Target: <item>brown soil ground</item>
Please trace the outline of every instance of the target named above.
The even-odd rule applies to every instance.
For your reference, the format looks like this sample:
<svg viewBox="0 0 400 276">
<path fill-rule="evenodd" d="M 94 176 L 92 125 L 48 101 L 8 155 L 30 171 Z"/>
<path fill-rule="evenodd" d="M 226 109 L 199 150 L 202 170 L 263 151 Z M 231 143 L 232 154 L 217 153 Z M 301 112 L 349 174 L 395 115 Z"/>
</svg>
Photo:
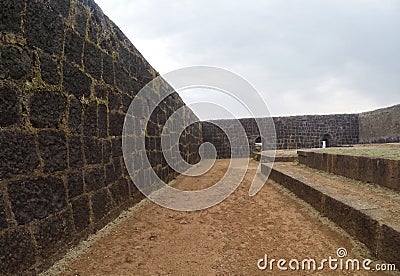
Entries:
<svg viewBox="0 0 400 276">
<path fill-rule="evenodd" d="M 65 270 L 60 275 L 274 275 L 309 275 L 311 272 L 297 271 L 278 272 L 276 266 L 274 271 L 260 271 L 257 267 L 257 260 L 268 254 L 269 258 L 301 259 L 308 258 L 323 259 L 331 256 L 335 258 L 337 249 L 341 247 L 346 248 L 351 258 L 371 258 L 368 252 L 341 231 L 319 216 L 306 205 L 270 180 L 255 197 L 248 197 L 248 190 L 258 165 L 255 161 L 251 161 L 245 178 L 237 190 L 223 202 L 206 210 L 193 212 L 179 212 L 166 209 L 152 203 L 146 204 L 133 210 L 98 239 L 94 239 L 83 254 L 77 251 L 72 261 L 65 260 L 57 265 Z M 179 177 L 173 186 L 182 189 L 207 187 L 219 180 L 226 170 L 229 160 L 219 160 L 208 173 L 200 177 Z M 317 275 L 365 275 L 366 271 L 354 272 L 332 271 L 326 268 Z M 379 275 L 375 271 L 369 275 Z"/>
</svg>

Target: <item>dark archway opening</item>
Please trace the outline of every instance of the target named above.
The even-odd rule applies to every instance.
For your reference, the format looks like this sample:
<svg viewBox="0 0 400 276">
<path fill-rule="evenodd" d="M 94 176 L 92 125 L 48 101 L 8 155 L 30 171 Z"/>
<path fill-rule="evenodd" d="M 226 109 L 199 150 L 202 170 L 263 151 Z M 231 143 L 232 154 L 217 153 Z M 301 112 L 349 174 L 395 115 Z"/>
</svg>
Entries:
<svg viewBox="0 0 400 276">
<path fill-rule="evenodd" d="M 331 146 L 331 136 L 329 134 L 325 134 L 322 139 L 322 146 L 327 148 Z"/>
<path fill-rule="evenodd" d="M 262 151 L 262 139 L 261 137 L 257 137 L 254 141 L 254 147 L 255 151 L 260 152 Z"/>
</svg>

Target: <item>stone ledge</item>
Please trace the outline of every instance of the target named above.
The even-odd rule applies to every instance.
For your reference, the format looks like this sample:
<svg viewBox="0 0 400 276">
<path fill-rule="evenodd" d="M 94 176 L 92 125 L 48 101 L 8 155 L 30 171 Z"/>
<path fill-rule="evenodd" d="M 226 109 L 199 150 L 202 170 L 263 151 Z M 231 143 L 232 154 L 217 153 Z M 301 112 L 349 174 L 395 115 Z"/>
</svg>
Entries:
<svg viewBox="0 0 400 276">
<path fill-rule="evenodd" d="M 377 158 L 362 156 L 356 156 L 341 154 L 321 153 L 313 151 L 298 151 L 299 162 L 311 168 L 327 172 L 365 182 L 370 183 L 374 183 L 400 192 L 400 160 L 384 158 Z"/>
<path fill-rule="evenodd" d="M 376 186 L 371 189 L 371 185 L 323 173 L 318 173 L 313 170 L 303 166 L 292 163 L 275 163 L 271 172 L 270 178 L 285 187 L 325 216 L 342 228 L 349 234 L 364 244 L 379 258 L 389 263 L 393 263 L 400 267 L 400 261 L 398 257 L 400 254 L 400 222 L 399 218 L 400 208 L 400 196 L 396 193 L 388 189 Z M 262 164 L 262 171 L 267 172 L 269 164 Z M 368 197 L 364 196 L 368 193 Z"/>
</svg>

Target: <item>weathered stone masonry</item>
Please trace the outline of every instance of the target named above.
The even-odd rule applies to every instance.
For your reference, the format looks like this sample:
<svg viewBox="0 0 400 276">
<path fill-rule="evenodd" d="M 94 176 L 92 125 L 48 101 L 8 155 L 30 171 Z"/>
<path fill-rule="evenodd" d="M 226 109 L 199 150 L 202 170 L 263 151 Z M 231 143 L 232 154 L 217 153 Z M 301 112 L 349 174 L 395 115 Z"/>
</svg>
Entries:
<svg viewBox="0 0 400 276">
<path fill-rule="evenodd" d="M 312 115 L 281 117 L 273 117 L 276 131 L 276 145 L 277 149 L 288 149 L 317 148 L 322 146 L 322 140 L 327 139 L 330 146 L 336 146 L 371 143 L 389 143 L 400 142 L 400 105 L 394 106 L 373 111 L 356 114 L 316 115 Z M 203 141 L 212 143 L 216 147 L 219 158 L 226 158 L 230 157 L 230 148 L 228 138 L 214 122 L 229 128 L 232 124 L 232 120 L 223 120 L 211 121 L 202 123 Z M 239 119 L 247 135 L 249 143 L 250 149 L 253 149 L 255 141 L 260 135 L 255 119 Z"/>
<path fill-rule="evenodd" d="M 130 103 L 143 86 L 158 75 L 124 35 L 101 11 L 92 0 L 1 0 L 0 5 L 0 274 L 34 274 L 48 267 L 69 248 L 100 228 L 117 216 L 122 210 L 141 200 L 142 196 L 131 182 L 124 166 L 121 148 L 123 122 Z M 382 141 L 380 134 L 387 141 L 394 141 L 399 138 L 397 108 L 382 112 L 350 115 L 304 116 L 274 118 L 277 132 L 278 148 L 319 147 L 324 136 L 329 135 L 331 145 L 353 144 L 359 142 L 359 128 L 362 142 Z M 166 163 L 160 148 L 161 131 L 167 118 L 184 104 L 178 94 L 174 93 L 163 101 L 151 117 L 146 134 L 146 153 L 153 168 L 163 180 L 169 181 L 177 175 Z M 188 163 L 196 163 L 199 159 L 198 148 L 203 139 L 216 145 L 220 157 L 228 157 L 230 150 L 226 136 L 208 122 L 193 124 L 185 130 L 180 138 L 180 153 Z M 253 119 L 242 119 L 251 149 L 259 134 Z M 390 116 L 391 122 L 382 133 L 372 123 L 377 120 L 383 126 Z M 140 169 L 140 163 L 134 164 L 144 179 L 149 172 Z M 182 121 L 196 116 L 188 108 Z M 142 106 L 153 99 L 152 95 L 146 95 Z"/>
<path fill-rule="evenodd" d="M 133 98 L 144 85 L 157 76 L 156 72 L 115 25 L 106 17 L 92 0 L 1 0 L 0 8 L 0 274 L 35 273 L 49 266 L 69 248 L 116 217 L 121 211 L 142 199 L 142 195 L 133 187 L 125 169 L 121 151 L 122 129 L 125 114 Z M 147 129 L 147 154 L 157 174 L 168 181 L 177 175 L 166 163 L 159 148 L 160 130 L 167 117 L 184 104 L 176 93 L 162 101 Z M 185 130 L 181 138 L 181 153 L 189 163 L 195 163 L 198 158 L 197 149 L 201 141 L 201 124 L 195 124 Z M 189 109 L 187 116 L 195 116 Z"/>
<path fill-rule="evenodd" d="M 360 123 L 360 143 L 387 143 L 400 142 L 400 105 L 396 105 L 391 107 L 381 109 L 369 112 L 362 113 L 359 115 Z"/>
<path fill-rule="evenodd" d="M 282 117 L 274 117 L 273 120 L 275 125 L 276 135 L 276 145 L 277 149 L 293 149 L 304 148 L 321 147 L 323 138 L 329 139 L 330 146 L 334 146 L 354 144 L 359 142 L 359 127 L 358 114 L 340 114 L 338 115 L 313 115 Z M 216 148 L 219 158 L 226 158 L 230 157 L 230 148 L 228 139 L 221 129 L 214 125 L 213 121 L 202 123 L 203 137 L 203 142 L 211 142 Z M 255 119 L 239 119 L 245 131 L 248 139 L 251 152 L 254 147 L 255 140 L 260 136 L 258 128 Z M 218 124 L 224 125 L 228 127 L 232 125 L 231 120 L 219 120 Z"/>
</svg>

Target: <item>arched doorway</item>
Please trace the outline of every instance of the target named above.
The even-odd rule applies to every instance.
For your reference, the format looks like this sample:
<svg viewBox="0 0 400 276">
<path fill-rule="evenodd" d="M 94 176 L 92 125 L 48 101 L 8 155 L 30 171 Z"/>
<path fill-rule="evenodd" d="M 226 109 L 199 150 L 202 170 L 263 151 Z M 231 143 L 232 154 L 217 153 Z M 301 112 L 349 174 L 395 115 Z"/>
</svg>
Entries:
<svg viewBox="0 0 400 276">
<path fill-rule="evenodd" d="M 256 151 L 261 151 L 262 149 L 262 139 L 261 137 L 257 137 L 254 141 L 254 147 Z"/>
<path fill-rule="evenodd" d="M 323 148 L 327 148 L 331 146 L 331 136 L 328 134 L 324 134 L 323 138 L 322 139 L 322 146 Z"/>
</svg>

